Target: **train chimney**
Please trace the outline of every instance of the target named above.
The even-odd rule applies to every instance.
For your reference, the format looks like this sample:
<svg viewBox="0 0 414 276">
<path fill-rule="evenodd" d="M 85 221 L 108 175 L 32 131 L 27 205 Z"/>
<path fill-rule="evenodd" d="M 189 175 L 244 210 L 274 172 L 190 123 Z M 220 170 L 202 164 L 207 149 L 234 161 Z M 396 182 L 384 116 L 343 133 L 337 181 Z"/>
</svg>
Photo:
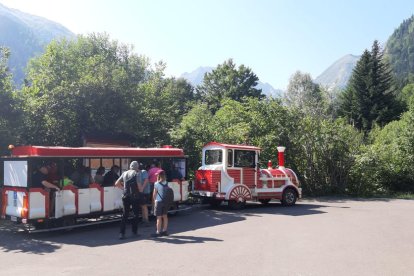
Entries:
<svg viewBox="0 0 414 276">
<path fill-rule="evenodd" d="M 270 159 L 268 162 L 268 170 L 274 169 L 272 167 L 272 162 Z"/>
<path fill-rule="evenodd" d="M 278 153 L 279 168 L 283 169 L 284 167 L 285 169 L 284 164 L 284 152 L 286 148 L 284 147 L 277 147 Z"/>
</svg>

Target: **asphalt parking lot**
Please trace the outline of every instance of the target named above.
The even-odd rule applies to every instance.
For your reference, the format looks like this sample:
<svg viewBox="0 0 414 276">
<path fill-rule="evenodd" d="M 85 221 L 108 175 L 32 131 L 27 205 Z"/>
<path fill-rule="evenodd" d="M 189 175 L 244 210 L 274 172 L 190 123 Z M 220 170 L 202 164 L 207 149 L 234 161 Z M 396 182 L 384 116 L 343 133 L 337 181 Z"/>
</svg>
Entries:
<svg viewBox="0 0 414 276">
<path fill-rule="evenodd" d="M 0 222 L 0 275 L 124 275 L 128 274 L 141 275 L 214 275 L 222 274 L 231 275 L 414 275 L 414 201 L 381 199 L 369 200 L 317 199 L 319 200 L 302 200 L 293 207 L 283 207 L 277 203 L 272 203 L 267 206 L 252 204 L 242 211 L 232 211 L 224 207 L 212 210 L 206 206 L 199 206 L 170 218 L 170 236 L 156 239 L 149 237 L 155 227 L 139 228 L 141 236 L 137 238 L 130 237 L 125 240 L 118 240 L 118 223 L 113 223 L 102 226 L 93 226 L 66 232 L 30 234 L 18 232 L 9 229 L 6 224 Z"/>
</svg>

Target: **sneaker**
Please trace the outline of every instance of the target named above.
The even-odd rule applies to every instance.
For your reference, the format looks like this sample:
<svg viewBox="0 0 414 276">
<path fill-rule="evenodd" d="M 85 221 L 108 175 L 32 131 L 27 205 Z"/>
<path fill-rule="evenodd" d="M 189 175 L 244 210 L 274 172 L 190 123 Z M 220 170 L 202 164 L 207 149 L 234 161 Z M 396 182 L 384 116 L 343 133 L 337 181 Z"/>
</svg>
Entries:
<svg viewBox="0 0 414 276">
<path fill-rule="evenodd" d="M 120 233 L 119 235 L 119 239 L 122 240 L 126 239 L 125 238 L 125 234 Z"/>
<path fill-rule="evenodd" d="M 151 236 L 152 237 L 156 238 L 161 236 L 161 234 L 159 233 L 155 233 L 151 234 Z"/>
<path fill-rule="evenodd" d="M 168 236 L 169 235 L 167 231 L 163 231 L 159 234 L 162 236 Z"/>
</svg>

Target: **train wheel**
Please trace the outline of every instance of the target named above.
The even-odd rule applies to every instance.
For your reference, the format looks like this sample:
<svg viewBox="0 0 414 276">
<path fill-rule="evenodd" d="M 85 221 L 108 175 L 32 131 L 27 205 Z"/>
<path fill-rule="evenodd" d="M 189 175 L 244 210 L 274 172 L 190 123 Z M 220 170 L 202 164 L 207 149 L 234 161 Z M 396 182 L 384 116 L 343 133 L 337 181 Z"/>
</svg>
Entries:
<svg viewBox="0 0 414 276">
<path fill-rule="evenodd" d="M 282 200 L 281 201 L 282 205 L 286 206 L 290 206 L 294 205 L 297 199 L 296 191 L 291 188 L 286 188 L 288 189 L 285 189 L 282 196 Z"/>
<path fill-rule="evenodd" d="M 229 207 L 234 210 L 240 210 L 244 208 L 246 204 L 246 201 L 240 201 L 230 200 L 228 203 Z"/>
<path fill-rule="evenodd" d="M 251 198 L 251 194 L 250 190 L 246 187 L 242 185 L 238 185 L 231 190 L 228 203 L 231 209 L 238 210 L 244 208 L 246 204 L 246 200 Z"/>
<path fill-rule="evenodd" d="M 264 205 L 268 205 L 271 199 L 259 199 L 259 202 Z"/>
</svg>

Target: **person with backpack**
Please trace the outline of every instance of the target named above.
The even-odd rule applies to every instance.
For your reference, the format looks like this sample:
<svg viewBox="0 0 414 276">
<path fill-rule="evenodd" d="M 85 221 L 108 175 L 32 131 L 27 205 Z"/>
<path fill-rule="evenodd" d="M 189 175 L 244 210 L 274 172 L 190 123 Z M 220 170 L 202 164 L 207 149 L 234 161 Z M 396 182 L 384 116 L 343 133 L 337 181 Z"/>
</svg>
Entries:
<svg viewBox="0 0 414 276">
<path fill-rule="evenodd" d="M 123 205 L 123 212 L 120 229 L 119 239 L 125 239 L 125 233 L 126 223 L 128 219 L 131 207 L 133 212 L 132 227 L 132 232 L 136 237 L 138 234 L 138 215 L 141 202 L 140 201 L 141 195 L 140 197 L 141 183 L 141 173 L 139 169 L 139 164 L 136 160 L 130 163 L 130 170 L 124 172 L 118 179 L 115 183 L 116 187 L 123 188 L 123 195 L 122 199 Z"/>
<path fill-rule="evenodd" d="M 157 181 L 154 185 L 153 199 L 154 203 L 154 213 L 157 217 L 156 226 L 156 233 L 150 235 L 153 237 L 168 236 L 167 228 L 168 226 L 168 216 L 167 214 L 170 207 L 173 202 L 174 197 L 173 190 L 168 186 L 168 182 L 166 180 L 166 176 L 165 171 L 162 170 L 158 172 Z"/>
</svg>

